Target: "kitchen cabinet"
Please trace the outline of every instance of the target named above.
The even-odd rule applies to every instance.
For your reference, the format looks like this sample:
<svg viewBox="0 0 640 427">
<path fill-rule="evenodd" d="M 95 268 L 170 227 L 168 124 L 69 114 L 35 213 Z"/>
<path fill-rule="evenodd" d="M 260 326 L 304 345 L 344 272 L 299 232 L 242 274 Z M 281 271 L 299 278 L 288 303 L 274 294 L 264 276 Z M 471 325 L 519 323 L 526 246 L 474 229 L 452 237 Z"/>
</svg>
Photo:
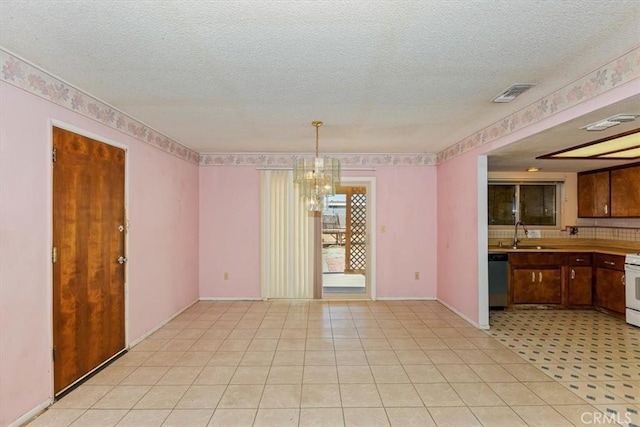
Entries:
<svg viewBox="0 0 640 427">
<path fill-rule="evenodd" d="M 613 168 L 578 173 L 578 217 L 600 218 L 605 217 L 618 217 L 635 218 L 640 217 L 640 162 Z"/>
<path fill-rule="evenodd" d="M 635 166 L 621 168 L 611 170 L 610 174 L 611 186 L 611 217 L 640 217 L 640 163 Z"/>
<path fill-rule="evenodd" d="M 552 253 L 523 253 L 509 255 L 510 272 L 511 304 L 562 304 L 562 260 L 560 255 Z"/>
<path fill-rule="evenodd" d="M 624 262 L 624 257 L 622 256 L 603 254 L 595 254 L 595 266 L 596 274 L 595 281 L 595 306 L 620 314 L 624 314 L 626 306 L 625 301 Z"/>
<path fill-rule="evenodd" d="M 607 169 L 606 171 L 587 172 L 578 174 L 578 217 L 606 217 L 610 216 L 609 208 L 610 202 L 610 173 Z"/>
<path fill-rule="evenodd" d="M 568 255 L 567 272 L 566 281 L 567 285 L 566 306 L 589 306 L 593 305 L 593 278 L 592 255 L 588 253 L 576 253 Z"/>
</svg>

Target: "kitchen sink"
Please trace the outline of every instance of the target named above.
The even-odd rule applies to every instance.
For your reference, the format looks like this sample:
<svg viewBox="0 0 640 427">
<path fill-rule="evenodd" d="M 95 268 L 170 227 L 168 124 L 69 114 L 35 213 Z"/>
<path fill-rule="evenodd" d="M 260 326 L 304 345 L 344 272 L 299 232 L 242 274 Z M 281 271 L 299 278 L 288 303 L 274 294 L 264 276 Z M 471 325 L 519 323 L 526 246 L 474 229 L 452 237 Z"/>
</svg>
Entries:
<svg viewBox="0 0 640 427">
<path fill-rule="evenodd" d="M 519 245 L 515 247 L 511 245 L 504 245 L 500 246 L 496 245 L 490 245 L 489 248 L 490 250 L 495 251 L 496 249 L 511 250 L 552 250 L 557 248 L 549 246 L 541 245 Z"/>
</svg>

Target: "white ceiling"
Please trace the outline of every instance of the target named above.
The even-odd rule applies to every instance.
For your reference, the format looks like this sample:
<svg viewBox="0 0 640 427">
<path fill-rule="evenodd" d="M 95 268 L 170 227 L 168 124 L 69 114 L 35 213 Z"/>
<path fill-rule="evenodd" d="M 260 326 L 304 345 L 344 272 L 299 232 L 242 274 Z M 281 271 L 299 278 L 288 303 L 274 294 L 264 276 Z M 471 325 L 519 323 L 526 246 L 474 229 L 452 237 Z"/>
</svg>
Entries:
<svg viewBox="0 0 640 427">
<path fill-rule="evenodd" d="M 320 151 L 340 153 L 413 152 L 435 153 L 529 104 L 634 48 L 640 40 L 640 0 L 522 0 L 328 1 L 216 1 L 194 0 L 172 1 L 0 0 L 0 45 L 191 148 L 201 152 L 288 152 L 313 151 L 313 119 L 326 122 L 320 133 Z M 513 83 L 538 83 L 511 104 L 494 104 L 489 100 Z"/>
</svg>

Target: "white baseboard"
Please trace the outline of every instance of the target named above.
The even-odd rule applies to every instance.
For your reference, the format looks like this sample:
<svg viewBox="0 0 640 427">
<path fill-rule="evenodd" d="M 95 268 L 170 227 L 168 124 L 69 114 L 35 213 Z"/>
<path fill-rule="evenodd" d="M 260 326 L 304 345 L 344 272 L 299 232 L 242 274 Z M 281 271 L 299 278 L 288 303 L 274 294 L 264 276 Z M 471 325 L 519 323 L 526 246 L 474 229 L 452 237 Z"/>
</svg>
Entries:
<svg viewBox="0 0 640 427">
<path fill-rule="evenodd" d="M 163 321 L 162 321 L 155 327 L 150 330 L 146 333 L 129 344 L 128 349 L 133 347 L 148 337 L 168 323 L 175 318 L 181 314 L 196 303 L 198 302 L 198 298 L 196 300 L 190 303 L 182 309 L 169 317 Z"/>
<path fill-rule="evenodd" d="M 387 301 L 401 301 L 405 300 L 410 301 L 435 301 L 438 299 L 435 297 L 382 297 L 378 296 L 376 300 Z"/>
<path fill-rule="evenodd" d="M 199 301 L 260 301 L 267 300 L 260 297 L 201 297 L 200 296 Z"/>
<path fill-rule="evenodd" d="M 38 415 L 53 403 L 53 399 L 47 399 L 39 404 L 16 420 L 8 425 L 8 427 L 19 427 L 25 424 L 33 418 Z"/>
<path fill-rule="evenodd" d="M 489 329 L 488 326 L 480 325 L 476 322 L 470 319 L 465 315 L 456 309 L 445 302 L 441 300 L 437 299 L 439 300 L 437 301 L 446 307 L 460 317 L 469 323 L 473 326 L 479 329 Z"/>
</svg>

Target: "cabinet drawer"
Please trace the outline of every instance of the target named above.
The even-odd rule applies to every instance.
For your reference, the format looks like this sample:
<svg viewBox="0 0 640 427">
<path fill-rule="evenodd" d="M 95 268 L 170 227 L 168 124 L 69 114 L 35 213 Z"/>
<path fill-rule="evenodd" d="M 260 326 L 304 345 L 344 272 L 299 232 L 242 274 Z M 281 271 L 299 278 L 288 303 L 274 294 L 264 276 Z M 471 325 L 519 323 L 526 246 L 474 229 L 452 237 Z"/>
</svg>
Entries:
<svg viewBox="0 0 640 427">
<path fill-rule="evenodd" d="M 597 253 L 595 256 L 595 263 L 596 267 L 620 271 L 624 271 L 624 257 L 616 255 L 604 254 Z"/>
<path fill-rule="evenodd" d="M 563 264 L 563 256 L 560 254 L 551 252 L 553 253 L 527 253 L 509 254 L 509 265 L 534 266 L 557 266 Z"/>
<path fill-rule="evenodd" d="M 568 265 L 573 266 L 592 266 L 592 253 L 572 253 L 568 255 Z"/>
</svg>

